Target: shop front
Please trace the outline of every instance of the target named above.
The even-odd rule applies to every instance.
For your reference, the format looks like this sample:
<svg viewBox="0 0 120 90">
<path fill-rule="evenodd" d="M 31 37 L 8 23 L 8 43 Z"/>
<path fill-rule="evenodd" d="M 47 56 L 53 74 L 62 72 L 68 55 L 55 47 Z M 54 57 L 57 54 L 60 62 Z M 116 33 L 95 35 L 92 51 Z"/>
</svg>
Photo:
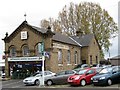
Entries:
<svg viewBox="0 0 120 90">
<path fill-rule="evenodd" d="M 19 57 L 17 58 L 8 58 L 9 70 L 9 76 L 14 79 L 21 79 L 29 76 L 35 73 L 36 72 L 43 70 L 42 69 L 42 59 L 39 57 Z"/>
</svg>

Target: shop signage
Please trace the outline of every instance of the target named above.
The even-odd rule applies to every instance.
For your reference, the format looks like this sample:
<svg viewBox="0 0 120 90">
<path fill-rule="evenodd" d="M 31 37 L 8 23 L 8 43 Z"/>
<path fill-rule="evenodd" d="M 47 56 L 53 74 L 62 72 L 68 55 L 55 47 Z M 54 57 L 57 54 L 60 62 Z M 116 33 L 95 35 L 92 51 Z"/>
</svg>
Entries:
<svg viewBox="0 0 120 90">
<path fill-rule="evenodd" d="M 57 43 L 53 43 L 53 46 L 54 48 L 65 49 L 69 50 L 69 46 L 62 44 Z"/>
<path fill-rule="evenodd" d="M 8 61 L 42 61 L 43 57 L 16 57 L 14 58 L 8 58 Z"/>
</svg>

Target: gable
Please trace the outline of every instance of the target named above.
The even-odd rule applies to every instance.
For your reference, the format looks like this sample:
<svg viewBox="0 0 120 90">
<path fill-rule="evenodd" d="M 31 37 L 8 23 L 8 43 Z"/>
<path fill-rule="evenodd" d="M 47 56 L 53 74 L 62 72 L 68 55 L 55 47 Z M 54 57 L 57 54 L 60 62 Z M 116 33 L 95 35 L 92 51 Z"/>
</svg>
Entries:
<svg viewBox="0 0 120 90">
<path fill-rule="evenodd" d="M 28 21 L 24 21 L 10 36 L 4 38 L 3 40 L 6 42 L 9 42 L 15 38 L 17 34 L 18 35 L 21 31 L 27 31 L 28 32 L 32 31 L 34 34 L 39 35 L 53 34 L 54 33 L 50 32 L 50 30 L 37 27 L 29 25 L 27 22 Z M 28 35 L 29 35 L 29 34 L 28 33 Z M 19 35 L 19 37 L 20 37 L 20 36 Z"/>
</svg>

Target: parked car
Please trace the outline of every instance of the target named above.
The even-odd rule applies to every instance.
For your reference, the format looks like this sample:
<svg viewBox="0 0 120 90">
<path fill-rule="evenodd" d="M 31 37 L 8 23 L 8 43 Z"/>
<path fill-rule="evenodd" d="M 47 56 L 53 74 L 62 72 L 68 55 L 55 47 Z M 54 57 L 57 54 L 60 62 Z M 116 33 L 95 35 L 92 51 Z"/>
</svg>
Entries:
<svg viewBox="0 0 120 90">
<path fill-rule="evenodd" d="M 40 80 L 42 77 L 42 71 L 40 72 L 38 72 L 29 77 L 25 78 L 23 81 L 24 84 L 27 85 L 39 85 L 40 84 Z M 50 77 L 54 75 L 56 74 L 50 71 L 44 71 L 44 78 Z"/>
<path fill-rule="evenodd" d="M 91 82 L 91 77 L 95 76 L 97 72 L 96 73 L 96 69 L 92 68 L 87 68 L 82 70 L 81 70 L 74 75 L 70 76 L 67 81 L 69 81 L 67 82 L 71 85 L 78 85 L 85 86 L 86 84 L 90 84 Z"/>
<path fill-rule="evenodd" d="M 88 68 L 90 66 L 87 64 L 79 64 L 73 69 L 82 68 L 83 69 L 84 68 Z"/>
<path fill-rule="evenodd" d="M 116 83 L 120 81 L 120 66 L 112 66 L 114 67 L 109 67 L 105 68 L 99 72 L 100 73 L 95 76 L 91 78 L 91 80 L 94 86 L 95 85 L 109 85 L 109 86 L 113 84 L 114 83 Z"/>
<path fill-rule="evenodd" d="M 2 73 L 1 77 L 4 78 L 5 78 L 5 73 Z"/>
<path fill-rule="evenodd" d="M 67 71 L 62 71 L 57 73 L 53 76 L 50 77 L 45 80 L 45 83 L 49 86 L 53 84 L 67 84 L 67 78 L 72 75 L 76 73 L 76 71 L 72 70 L 65 70 Z"/>
</svg>

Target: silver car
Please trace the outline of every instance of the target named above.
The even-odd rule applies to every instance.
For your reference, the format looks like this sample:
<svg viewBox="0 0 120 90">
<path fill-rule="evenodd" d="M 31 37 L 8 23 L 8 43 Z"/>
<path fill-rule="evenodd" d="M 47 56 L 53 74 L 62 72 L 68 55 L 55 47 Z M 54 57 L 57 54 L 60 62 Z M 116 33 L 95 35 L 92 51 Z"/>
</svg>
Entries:
<svg viewBox="0 0 120 90">
<path fill-rule="evenodd" d="M 62 71 L 55 74 L 55 75 L 45 79 L 45 84 L 47 84 L 49 86 L 53 84 L 67 84 L 68 83 L 67 80 L 68 77 L 76 73 L 76 71 L 72 70 L 65 70 L 67 71 Z"/>
<path fill-rule="evenodd" d="M 40 84 L 40 80 L 42 76 L 42 72 L 38 72 L 40 73 L 36 73 L 31 76 L 24 79 L 23 82 L 25 85 L 39 85 Z M 44 71 L 44 78 L 47 78 L 52 76 L 56 74 L 50 71 Z"/>
</svg>

